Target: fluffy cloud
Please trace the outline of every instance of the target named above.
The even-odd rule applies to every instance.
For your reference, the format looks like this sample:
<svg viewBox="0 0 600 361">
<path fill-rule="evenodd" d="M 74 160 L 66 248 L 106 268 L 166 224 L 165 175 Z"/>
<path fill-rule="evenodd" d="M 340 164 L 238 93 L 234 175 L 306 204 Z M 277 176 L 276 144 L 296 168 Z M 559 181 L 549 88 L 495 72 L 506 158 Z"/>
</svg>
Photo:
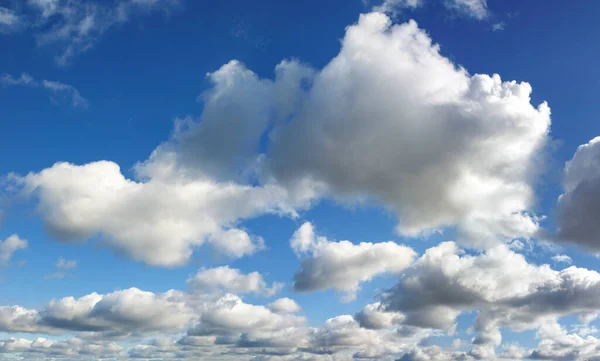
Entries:
<svg viewBox="0 0 600 361">
<path fill-rule="evenodd" d="M 400 324 L 404 318 L 403 314 L 395 312 L 386 312 L 384 307 L 379 303 L 375 303 L 366 306 L 354 316 L 355 319 L 361 327 L 369 329 L 384 329 L 389 328 L 396 324 Z"/>
<path fill-rule="evenodd" d="M 287 298 L 282 298 L 278 299 L 271 303 L 268 307 L 273 311 L 279 313 L 298 313 L 301 309 L 299 305 L 295 301 L 291 299 L 286 297 Z"/>
<path fill-rule="evenodd" d="M 171 291 L 161 294 L 156 294 L 132 288 L 103 295 L 93 293 L 79 298 L 69 297 L 51 300 L 41 311 L 14 306 L 10 307 L 4 306 L 0 308 L 0 330 L 5 332 L 60 333 L 71 331 L 86 333 L 91 337 L 96 333 L 100 333 L 105 337 L 121 337 L 129 335 L 181 330 L 193 319 L 194 315 L 191 309 L 182 298 L 181 294 L 175 291 Z"/>
<path fill-rule="evenodd" d="M 573 158 L 567 162 L 564 172 L 564 192 L 559 198 L 557 208 L 557 223 L 558 229 L 557 234 L 550 236 L 556 240 L 573 243 L 597 252 L 600 252 L 600 226 L 597 220 L 600 210 L 600 137 L 596 137 L 586 144 L 579 146 Z"/>
<path fill-rule="evenodd" d="M 0 241 L 0 265 L 8 263 L 12 257 L 12 256 L 16 251 L 28 248 L 28 242 L 22 239 L 16 234 L 14 234 L 2 241 Z"/>
<path fill-rule="evenodd" d="M 385 204 L 396 212 L 400 221 L 398 232 L 412 236 L 455 224 L 472 242 L 493 243 L 498 237 L 479 237 L 491 232 L 507 237 L 530 236 L 537 224 L 525 213 L 533 199 L 532 179 L 535 175 L 539 152 L 546 142 L 551 113 L 545 102 L 536 108 L 530 104 L 531 87 L 528 83 L 503 82 L 499 75 L 469 75 L 465 69 L 457 67 L 439 53 L 439 48 L 415 22 L 391 26 L 389 19 L 379 12 L 360 16 L 359 23 L 348 28 L 339 54 L 315 76 L 305 101 L 289 122 L 275 128 L 271 136 L 271 150 L 267 155 L 267 162 L 280 182 L 288 184 L 307 178 L 324 186 L 337 199 L 372 199 Z"/>
<path fill-rule="evenodd" d="M 357 24 L 348 27 L 340 53 L 319 72 L 296 61 L 285 61 L 277 66 L 275 80 L 262 79 L 235 60 L 208 75 L 214 86 L 202 95 L 204 109 L 200 119 L 178 120 L 171 139 L 158 147 L 147 160 L 136 165 L 134 179 L 126 178 L 115 163 L 103 161 L 80 165 L 61 163 L 21 178 L 25 192 L 39 197 L 39 210 L 52 234 L 63 240 L 83 240 L 99 234 L 116 251 L 153 265 L 172 266 L 187 263 L 194 247 L 207 243 L 236 258 L 262 249 L 262 239 L 250 236 L 236 226 L 239 221 L 268 213 L 295 215 L 297 209 L 309 206 L 313 200 L 329 196 L 342 201 L 373 200 L 393 209 L 399 217 L 399 234 L 413 236 L 451 226 L 458 226 L 461 241 L 486 248 L 504 238 L 529 237 L 538 230 L 537 218 L 526 212 L 534 199 L 531 183 L 538 169 L 539 153 L 547 138 L 550 111 L 545 102 L 535 109 L 530 103 L 531 86 L 527 83 L 503 82 L 498 75 L 471 75 L 448 60 L 414 22 L 393 26 L 383 13 L 362 14 Z M 364 245 L 351 249 L 395 247 L 391 244 Z M 335 247 L 351 248 L 351 243 L 337 242 Z M 351 289 L 349 282 L 340 288 Z"/>
<path fill-rule="evenodd" d="M 260 273 L 254 272 L 247 274 L 243 274 L 237 269 L 233 269 L 227 266 L 223 266 L 215 268 L 200 270 L 194 277 L 188 280 L 188 284 L 194 289 L 205 292 L 212 290 L 222 290 L 239 294 L 252 293 L 268 297 L 272 296 L 278 292 L 284 285 L 280 283 L 273 283 L 270 288 Z"/>
<path fill-rule="evenodd" d="M 290 314 L 276 313 L 267 307 L 248 304 L 242 301 L 242 299 L 235 295 L 229 294 L 219 299 L 218 301 L 211 305 L 203 312 L 197 325 L 188 331 L 189 336 L 239 336 L 240 334 L 253 335 L 258 335 L 266 333 L 279 331 L 303 325 L 306 320 L 302 317 Z"/>
<path fill-rule="evenodd" d="M 232 244 L 231 235 L 225 227 L 233 224 L 240 218 L 247 218 L 269 212 L 285 212 L 279 205 L 285 203 L 287 192 L 277 187 L 258 187 L 244 186 L 233 183 L 216 183 L 210 179 L 196 178 L 190 179 L 183 175 L 158 176 L 145 182 L 137 182 L 124 177 L 117 164 L 105 160 L 80 166 L 67 163 L 59 163 L 38 173 L 31 173 L 22 179 L 25 194 L 36 194 L 39 198 L 38 210 L 43 215 L 48 229 L 55 237 L 65 241 L 82 241 L 98 234 L 105 236 L 106 242 L 116 250 L 148 264 L 160 266 L 175 266 L 185 264 L 191 256 L 193 247 L 203 244 L 210 238 L 209 243 L 219 250 L 232 250 L 231 256 L 250 254 L 262 247 L 262 243 L 250 243 L 252 238 L 237 229 L 234 239 L 243 240 L 243 244 Z"/>
<path fill-rule="evenodd" d="M 95 356 L 101 358 L 108 358 L 118 356 L 124 348 L 113 342 L 90 342 L 75 338 L 62 341 L 57 341 L 40 338 L 33 341 L 25 339 L 10 338 L 5 340 L 0 340 L 0 353 L 19 353 L 22 355 L 27 355 L 28 359 L 37 355 L 43 355 L 43 357 L 70 358 L 86 357 Z"/>
<path fill-rule="evenodd" d="M 494 348 L 501 344 L 500 328 L 505 327 L 520 331 L 537 328 L 560 317 L 577 313 L 584 319 L 600 307 L 598 292 L 600 292 L 600 275 L 595 271 L 574 267 L 558 271 L 552 269 L 547 265 L 532 265 L 520 254 L 514 252 L 504 245 L 499 245 L 481 254 L 475 255 L 465 254 L 450 241 L 428 250 L 405 274 L 399 284 L 384 295 L 381 308 L 385 311 L 402 312 L 401 324 L 452 331 L 455 327 L 456 317 L 463 312 L 478 311 L 474 329 L 478 334 L 473 340 L 474 347 L 470 354 L 476 358 L 488 358 L 494 355 Z"/>
<path fill-rule="evenodd" d="M 298 291 L 314 291 L 332 288 L 343 293 L 343 299 L 347 301 L 354 299 L 361 283 L 371 280 L 375 276 L 385 273 L 397 273 L 408 267 L 416 255 L 412 249 L 392 242 L 378 243 L 362 243 L 355 245 L 348 241 L 332 242 L 323 237 L 316 236 L 312 225 L 307 222 L 302 225 L 294 234 L 290 241 L 290 245 L 296 254 L 302 258 L 302 267 L 294 276 L 294 289 Z"/>
<path fill-rule="evenodd" d="M 46 80 L 46 79 L 39 81 L 35 79 L 30 75 L 24 72 L 20 77 L 15 77 L 9 74 L 3 74 L 0 78 L 0 85 L 5 86 L 25 86 L 44 89 L 50 93 L 51 100 L 56 101 L 61 98 L 68 99 L 74 108 L 88 108 L 89 103 L 80 93 L 76 88 L 71 85 L 55 81 Z"/>
</svg>

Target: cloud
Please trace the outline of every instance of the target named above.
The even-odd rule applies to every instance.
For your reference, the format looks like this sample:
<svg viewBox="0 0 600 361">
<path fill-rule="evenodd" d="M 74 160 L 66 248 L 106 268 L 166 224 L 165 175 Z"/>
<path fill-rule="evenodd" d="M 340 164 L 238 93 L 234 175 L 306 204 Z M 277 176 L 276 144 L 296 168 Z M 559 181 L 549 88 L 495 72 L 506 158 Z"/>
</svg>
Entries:
<svg viewBox="0 0 600 361">
<path fill-rule="evenodd" d="M 28 14 L 31 19 L 36 40 L 39 46 L 53 46 L 62 50 L 55 58 L 56 63 L 61 66 L 68 65 L 74 56 L 87 51 L 93 47 L 98 40 L 108 31 L 125 23 L 133 18 L 143 16 L 157 11 L 168 12 L 179 7 L 179 0 L 125 0 L 109 3 L 97 1 L 43 0 L 28 0 L 27 4 L 30 10 Z"/>
<path fill-rule="evenodd" d="M 291 327 L 303 326 L 306 320 L 302 317 L 290 314 L 276 313 L 267 307 L 244 303 L 240 297 L 230 294 L 221 298 L 215 303 L 209 306 L 202 314 L 198 323 L 188 331 L 188 335 L 193 336 L 233 336 L 246 333 L 246 337 L 284 330 Z"/>
<path fill-rule="evenodd" d="M 403 314 L 395 312 L 386 312 L 383 306 L 379 303 L 370 304 L 364 307 L 361 311 L 354 315 L 354 318 L 361 327 L 369 329 L 383 329 L 390 328 L 396 324 L 400 324 L 404 318 Z"/>
<path fill-rule="evenodd" d="M 267 306 L 274 312 L 279 313 L 295 313 L 300 312 L 301 308 L 295 301 L 291 299 L 286 297 L 287 298 L 281 298 L 276 300 Z"/>
<path fill-rule="evenodd" d="M 439 49 L 414 21 L 392 26 L 385 14 L 373 13 L 361 16 L 358 24 L 348 27 L 340 53 L 312 79 L 312 85 L 299 110 L 294 113 L 289 121 L 275 127 L 271 134 L 271 144 L 265 161 L 281 184 L 290 184 L 307 179 L 323 186 L 334 198 L 344 200 L 373 200 L 386 205 L 398 214 L 400 235 L 415 236 L 449 226 L 458 225 L 462 240 L 485 245 L 498 241 L 495 232 L 508 239 L 532 235 L 538 227 L 535 220 L 525 212 L 533 202 L 532 182 L 540 168 L 540 152 L 546 143 L 550 122 L 550 110 L 545 102 L 534 108 L 530 103 L 531 86 L 527 83 L 503 82 L 499 75 L 470 75 L 441 55 Z"/>
<path fill-rule="evenodd" d="M 572 262 L 572 258 L 567 255 L 556 255 L 552 257 L 552 260 L 557 263 L 564 263 L 571 264 Z"/>
<path fill-rule="evenodd" d="M 395 14 L 405 9 L 413 9 L 422 6 L 424 0 L 385 0 L 383 3 L 377 6 L 373 7 L 373 11 L 387 13 L 391 14 Z"/>
<path fill-rule="evenodd" d="M 473 18 L 479 20 L 483 20 L 489 18 L 489 10 L 487 4 L 487 0 L 442 0 L 442 3 L 446 9 L 453 11 L 460 15 Z M 394 15 L 406 9 L 414 9 L 422 6 L 428 1 L 422 0 L 384 0 L 382 4 L 375 6 L 372 10 L 376 12 L 380 12 Z M 494 31 L 503 29 L 497 29 L 497 23 L 494 27 Z"/>
<path fill-rule="evenodd" d="M 487 4 L 487 0 L 444 0 L 444 5 L 449 9 L 457 11 L 459 14 L 479 20 L 483 20 L 489 17 L 489 12 Z"/>
<path fill-rule="evenodd" d="M 484 248 L 513 238 L 530 237 L 538 231 L 538 218 L 528 212 L 534 197 L 532 184 L 542 164 L 540 154 L 548 138 L 550 111 L 545 102 L 534 108 L 530 103 L 531 86 L 527 83 L 503 82 L 499 75 L 470 75 L 439 54 L 439 48 L 415 22 L 392 26 L 388 17 L 378 12 L 360 16 L 358 23 L 347 28 L 340 53 L 319 72 L 297 61 L 283 61 L 275 68 L 275 80 L 262 79 L 236 60 L 207 75 L 213 86 L 202 95 L 204 108 L 200 118 L 177 119 L 171 138 L 156 148 L 148 159 L 135 165 L 133 178 L 125 178 L 118 165 L 107 160 L 80 165 L 61 163 L 21 178 L 24 193 L 39 199 L 39 211 L 52 235 L 64 241 L 83 240 L 99 235 L 115 251 L 151 265 L 176 266 L 188 262 L 195 247 L 206 244 L 235 258 L 262 250 L 262 239 L 244 233 L 238 222 L 265 214 L 293 216 L 325 197 L 345 202 L 370 201 L 384 205 L 399 217 L 398 233 L 407 236 L 418 236 L 448 227 L 458 227 L 461 243 Z M 391 244 L 360 245 L 338 242 L 326 249 L 345 247 L 354 252 L 399 247 Z M 333 286 L 306 284 L 305 290 Z M 341 287 L 351 289 L 351 282 Z"/>
<path fill-rule="evenodd" d="M 273 283 L 270 288 L 260 273 L 254 272 L 247 274 L 243 274 L 237 269 L 233 269 L 228 266 L 224 266 L 215 268 L 200 270 L 195 276 L 187 281 L 191 288 L 205 292 L 209 290 L 222 290 L 228 292 L 241 294 L 248 293 L 253 293 L 261 296 L 270 297 L 277 293 L 284 285 L 280 283 Z"/>
<path fill-rule="evenodd" d="M 364 242 L 356 245 L 348 241 L 333 242 L 315 235 L 312 224 L 307 222 L 302 225 L 294 234 L 290 241 L 290 245 L 296 254 L 302 258 L 302 267 L 294 276 L 294 290 L 299 291 L 314 291 L 332 288 L 343 293 L 343 301 L 349 301 L 354 299 L 361 283 L 369 281 L 376 276 L 386 273 L 398 273 L 410 265 L 416 254 L 411 248 L 391 242 L 377 243 L 368 243 Z"/>
<path fill-rule="evenodd" d="M 124 348 L 113 342 L 90 342 L 75 338 L 62 341 L 58 341 L 42 338 L 38 338 L 32 341 L 25 339 L 11 337 L 5 340 L 0 340 L 0 354 L 5 353 L 19 353 L 24 356 L 27 355 L 28 359 L 42 355 L 42 357 L 54 357 L 62 359 L 64 357 L 85 357 L 94 356 L 104 358 L 118 356 Z"/>
<path fill-rule="evenodd" d="M 67 260 L 62 257 L 60 257 L 57 262 L 56 265 L 57 268 L 67 270 L 75 268 L 77 265 L 77 261 L 73 260 Z"/>
<path fill-rule="evenodd" d="M 60 270 L 58 271 L 50 274 L 44 277 L 46 279 L 62 279 L 66 276 L 67 276 L 69 270 L 76 268 L 77 264 L 78 263 L 74 260 L 67 260 L 62 257 L 60 257 L 57 262 L 55 266 Z"/>
<path fill-rule="evenodd" d="M 2 241 L 0 241 L 0 265 L 7 264 L 10 260 L 15 252 L 19 250 L 26 249 L 28 246 L 28 242 L 22 239 L 16 234 L 14 234 Z"/>
<path fill-rule="evenodd" d="M 26 73 L 22 73 L 20 77 L 15 77 L 6 73 L 0 77 L 0 85 L 7 86 L 25 86 L 44 89 L 50 93 L 50 97 L 52 101 L 57 101 L 61 98 L 65 98 L 69 100 L 74 108 L 86 108 L 89 106 L 89 102 L 82 96 L 76 88 L 70 85 L 55 81 L 44 80 L 38 81 L 30 75 Z"/>
<path fill-rule="evenodd" d="M 231 250 L 232 257 L 250 254 L 262 248 L 262 242 L 250 243 L 251 238 L 240 230 L 235 230 L 236 239 L 242 239 L 245 243 L 244 248 L 232 248 L 231 231 L 239 218 L 248 218 L 266 213 L 286 213 L 293 212 L 286 207 L 288 196 L 285 190 L 275 186 L 254 187 L 230 183 L 218 183 L 206 178 L 191 178 L 169 170 L 146 181 L 136 181 L 125 178 L 117 164 L 107 161 L 100 161 L 79 166 L 67 163 L 59 163 L 38 173 L 31 173 L 21 179 L 25 194 L 36 195 L 39 199 L 38 211 L 44 217 L 47 228 L 55 237 L 68 242 L 83 241 L 97 234 L 103 235 L 106 243 L 116 251 L 151 265 L 172 267 L 186 264 L 192 255 L 192 248 L 207 242 L 220 251 Z M 167 168 L 171 164 L 162 164 Z"/>
<path fill-rule="evenodd" d="M 20 16 L 19 16 L 12 10 L 4 7 L 0 7 L 0 33 L 8 33 L 16 31 L 20 29 L 23 25 L 23 21 Z"/>
<path fill-rule="evenodd" d="M 102 295 L 94 293 L 79 298 L 67 297 L 52 300 L 42 310 L 26 309 L 19 306 L 0 306 L 0 331 L 12 333 L 18 332 L 59 334 L 71 331 L 92 334 L 97 333 L 106 338 L 113 337 L 121 337 L 149 333 L 182 330 L 193 319 L 194 315 L 192 311 L 181 297 L 180 293 L 173 291 L 157 294 L 132 288 Z"/>
<path fill-rule="evenodd" d="M 556 211 L 558 231 L 548 237 L 554 240 L 573 243 L 596 252 L 600 252 L 600 226 L 597 221 L 600 210 L 600 137 L 596 137 L 586 144 L 579 146 L 572 159 L 566 163 L 564 171 L 563 194 L 559 197 Z"/>
<path fill-rule="evenodd" d="M 478 311 L 473 330 L 479 333 L 473 339 L 473 348 L 470 352 L 474 357 L 488 359 L 495 355 L 494 348 L 502 343 L 501 328 L 509 328 L 515 331 L 521 331 L 535 329 L 566 315 L 578 314 L 585 319 L 599 307 L 600 275 L 595 271 L 574 267 L 570 267 L 560 271 L 553 270 L 547 265 L 531 265 L 523 255 L 511 251 L 506 245 L 499 245 L 480 254 L 472 255 L 466 254 L 451 242 L 445 242 L 429 250 L 406 271 L 398 285 L 382 295 L 381 310 L 389 312 L 398 312 L 402 314 L 401 323 L 405 325 L 454 331 L 457 316 L 465 312 Z"/>
</svg>

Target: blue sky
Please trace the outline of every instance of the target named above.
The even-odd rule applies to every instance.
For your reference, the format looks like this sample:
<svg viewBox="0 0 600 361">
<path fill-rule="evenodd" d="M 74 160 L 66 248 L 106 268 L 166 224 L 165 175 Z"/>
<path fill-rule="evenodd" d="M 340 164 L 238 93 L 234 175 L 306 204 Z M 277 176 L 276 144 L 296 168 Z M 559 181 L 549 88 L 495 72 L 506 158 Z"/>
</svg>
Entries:
<svg viewBox="0 0 600 361">
<path fill-rule="evenodd" d="M 0 119 L 2 125 L 0 189 L 0 359 L 47 360 L 129 359 L 286 360 L 461 360 L 594 359 L 600 357 L 596 315 L 599 311 L 600 273 L 597 255 L 600 251 L 600 146 L 596 89 L 600 83 L 598 30 L 593 26 L 600 2 L 465 0 L 192 1 L 188 0 L 0 0 Z"/>
</svg>

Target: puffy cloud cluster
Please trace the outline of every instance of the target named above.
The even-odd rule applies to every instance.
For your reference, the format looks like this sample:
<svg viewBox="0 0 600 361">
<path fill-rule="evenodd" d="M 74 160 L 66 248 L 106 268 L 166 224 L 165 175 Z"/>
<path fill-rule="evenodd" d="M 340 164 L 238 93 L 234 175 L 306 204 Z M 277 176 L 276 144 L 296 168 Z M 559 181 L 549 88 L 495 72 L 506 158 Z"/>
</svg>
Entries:
<svg viewBox="0 0 600 361">
<path fill-rule="evenodd" d="M 136 165 L 133 180 L 124 176 L 118 165 L 107 160 L 80 165 L 61 163 L 20 178 L 25 193 L 39 198 L 39 209 L 51 234 L 64 241 L 84 240 L 99 234 L 115 251 L 151 265 L 175 266 L 187 263 L 195 247 L 205 244 L 236 258 L 262 250 L 262 238 L 251 236 L 237 226 L 240 221 L 268 213 L 295 216 L 298 209 L 304 209 L 323 196 L 347 202 L 367 200 L 377 202 L 394 211 L 399 218 L 398 233 L 415 236 L 447 227 L 458 226 L 461 241 L 486 248 L 502 239 L 529 237 L 538 231 L 538 219 L 527 211 L 533 202 L 532 182 L 538 170 L 539 154 L 547 139 L 551 112 L 544 102 L 536 108 L 530 104 L 530 84 L 502 81 L 499 75 L 470 75 L 439 53 L 439 48 L 415 22 L 392 26 L 389 18 L 380 12 L 362 15 L 357 23 L 347 28 L 340 53 L 319 72 L 296 61 L 284 61 L 276 67 L 274 80 L 262 79 L 235 60 L 208 75 L 214 86 L 202 95 L 204 107 L 200 120 L 178 119 L 172 137 L 157 148 L 147 160 Z M 364 245 L 355 247 L 394 248 L 393 244 Z M 309 284 L 303 289 L 320 289 L 334 286 Z M 338 242 L 336 247 L 350 247 L 350 243 Z M 339 288 L 354 291 L 348 282 Z"/>
<path fill-rule="evenodd" d="M 104 359 L 119 356 L 124 349 L 123 347 L 113 342 L 90 342 L 75 338 L 69 339 L 65 341 L 57 341 L 41 338 L 31 341 L 26 339 L 10 338 L 5 340 L 0 340 L 0 354 L 5 353 L 18 353 L 30 359 L 39 357 L 48 359 L 51 358 L 57 358 L 61 359 L 68 358 L 75 359 L 93 357 Z"/>
<path fill-rule="evenodd" d="M 80 332 L 83 336 L 96 337 L 107 337 L 114 338 L 149 333 L 182 329 L 192 321 L 194 313 L 187 303 L 182 299 L 183 295 L 175 290 L 160 294 L 142 291 L 136 288 L 132 288 L 103 295 L 93 293 L 79 298 L 69 297 L 51 300 L 43 310 L 26 309 L 19 306 L 0 306 L 0 331 L 6 332 L 47 333 L 53 334 L 69 332 Z"/>
<path fill-rule="evenodd" d="M 412 249 L 392 242 L 374 243 L 360 243 L 356 245 L 348 241 L 333 242 L 315 235 L 312 224 L 307 222 L 302 225 L 294 234 L 290 241 L 290 245 L 296 254 L 301 257 L 301 268 L 294 276 L 294 289 L 298 291 L 314 291 L 332 288 L 343 293 L 343 300 L 349 301 L 354 299 L 361 283 L 371 280 L 375 276 L 386 273 L 399 273 L 408 266 L 417 254 Z"/>
<path fill-rule="evenodd" d="M 528 263 L 524 256 L 513 251 L 503 244 L 478 255 L 466 254 L 450 241 L 430 249 L 408 269 L 399 284 L 385 294 L 380 308 L 386 311 L 400 312 L 402 324 L 426 328 L 454 330 L 457 315 L 466 312 L 477 311 L 477 318 L 474 327 L 478 334 L 473 340 L 474 347 L 471 353 L 476 358 L 484 355 L 494 355 L 494 348 L 501 344 L 500 328 L 505 327 L 520 331 L 537 328 L 566 315 L 578 314 L 584 319 L 594 319 L 587 316 L 595 313 L 599 306 L 600 276 L 598 272 L 571 266 L 558 272 L 547 265 L 538 266 Z M 384 317 L 380 323 L 387 321 Z"/>
</svg>

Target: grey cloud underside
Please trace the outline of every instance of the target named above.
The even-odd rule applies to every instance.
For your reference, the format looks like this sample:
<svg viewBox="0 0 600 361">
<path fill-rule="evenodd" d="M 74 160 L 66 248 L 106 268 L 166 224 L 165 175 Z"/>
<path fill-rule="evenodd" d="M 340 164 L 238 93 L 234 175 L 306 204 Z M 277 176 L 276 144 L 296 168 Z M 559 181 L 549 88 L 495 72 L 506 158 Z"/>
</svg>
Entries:
<svg viewBox="0 0 600 361">
<path fill-rule="evenodd" d="M 558 231 L 548 237 L 558 242 L 564 242 L 573 243 L 595 252 L 600 252 L 600 225 L 598 221 L 600 214 L 600 138 L 596 137 L 586 144 L 579 146 L 573 157 L 565 166 L 563 184 L 564 192 L 558 199 L 556 214 Z"/>
</svg>

